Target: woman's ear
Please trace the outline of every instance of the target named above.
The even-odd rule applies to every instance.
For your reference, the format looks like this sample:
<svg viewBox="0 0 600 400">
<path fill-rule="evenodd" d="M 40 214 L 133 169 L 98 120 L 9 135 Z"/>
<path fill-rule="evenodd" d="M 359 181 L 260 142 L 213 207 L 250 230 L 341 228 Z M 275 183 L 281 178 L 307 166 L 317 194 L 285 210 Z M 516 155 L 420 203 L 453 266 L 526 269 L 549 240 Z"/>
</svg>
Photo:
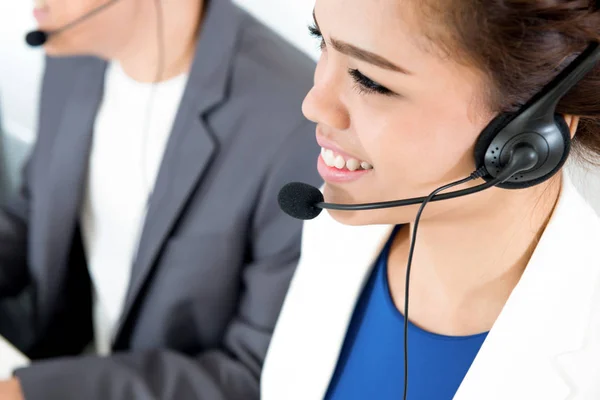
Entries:
<svg viewBox="0 0 600 400">
<path fill-rule="evenodd" d="M 567 125 L 568 126 L 570 131 L 571 139 L 575 136 L 580 119 L 580 117 L 579 116 L 569 115 L 564 115 L 565 120 Z"/>
</svg>

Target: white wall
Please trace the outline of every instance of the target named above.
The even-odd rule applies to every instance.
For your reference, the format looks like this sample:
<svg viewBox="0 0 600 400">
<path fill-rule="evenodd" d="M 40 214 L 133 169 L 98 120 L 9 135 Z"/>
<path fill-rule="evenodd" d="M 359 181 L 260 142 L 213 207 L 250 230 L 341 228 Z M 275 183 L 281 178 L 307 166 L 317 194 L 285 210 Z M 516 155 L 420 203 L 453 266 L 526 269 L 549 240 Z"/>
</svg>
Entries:
<svg viewBox="0 0 600 400">
<path fill-rule="evenodd" d="M 25 33 L 35 25 L 31 12 L 33 2 L 20 0 L 15 1 L 0 0 L 0 115 L 3 129 L 8 133 L 26 142 L 32 142 L 35 136 L 37 115 L 37 91 L 43 67 L 41 50 L 27 48 L 23 40 Z M 241 6 L 288 39 L 292 43 L 315 58 L 318 54 L 316 43 L 307 33 L 307 25 L 311 22 L 314 0 L 234 0 Z M 600 169 L 590 170 L 572 165 L 574 181 L 600 214 Z"/>
<path fill-rule="evenodd" d="M 315 39 L 309 36 L 307 26 L 313 22 L 312 13 L 315 1 L 313 0 L 235 0 L 234 2 L 254 15 L 255 17 L 271 27 L 299 48 L 316 59 L 319 55 L 318 44 Z"/>
</svg>

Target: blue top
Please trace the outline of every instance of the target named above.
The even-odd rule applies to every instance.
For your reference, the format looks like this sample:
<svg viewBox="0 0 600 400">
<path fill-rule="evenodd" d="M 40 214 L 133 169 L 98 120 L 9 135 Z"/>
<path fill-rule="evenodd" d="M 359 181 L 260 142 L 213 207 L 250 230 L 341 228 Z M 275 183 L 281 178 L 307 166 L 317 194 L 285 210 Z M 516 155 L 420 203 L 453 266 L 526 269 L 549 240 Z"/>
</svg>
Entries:
<svg viewBox="0 0 600 400">
<path fill-rule="evenodd" d="M 391 237 L 380 255 L 371 277 L 365 287 L 357 304 L 326 399 L 331 400 L 389 400 L 402 400 L 404 385 L 403 331 L 404 318 L 395 306 L 391 297 L 387 277 L 387 263 L 391 241 Z M 408 333 L 409 372 L 408 377 L 408 399 L 439 400 L 452 400 L 488 333 L 460 337 L 451 337 L 427 332 L 409 322 Z"/>
</svg>

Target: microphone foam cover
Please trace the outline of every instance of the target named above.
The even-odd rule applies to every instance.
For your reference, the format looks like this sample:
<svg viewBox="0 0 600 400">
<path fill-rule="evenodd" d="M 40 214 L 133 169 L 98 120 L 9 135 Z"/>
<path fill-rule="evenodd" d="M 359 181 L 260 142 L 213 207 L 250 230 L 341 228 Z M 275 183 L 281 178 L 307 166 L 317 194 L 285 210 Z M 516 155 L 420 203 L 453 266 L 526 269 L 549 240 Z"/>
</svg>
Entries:
<svg viewBox="0 0 600 400">
<path fill-rule="evenodd" d="M 45 44 L 48 38 L 48 34 L 46 32 L 39 30 L 28 32 L 25 38 L 26 42 L 29 46 L 36 47 Z"/>
<path fill-rule="evenodd" d="M 324 201 L 324 198 L 320 190 L 308 184 L 297 182 L 293 182 L 285 185 L 280 191 L 278 197 L 279 206 L 285 213 L 297 219 L 306 220 L 312 219 L 318 216 L 322 210 L 322 209 L 314 205 Z"/>
</svg>

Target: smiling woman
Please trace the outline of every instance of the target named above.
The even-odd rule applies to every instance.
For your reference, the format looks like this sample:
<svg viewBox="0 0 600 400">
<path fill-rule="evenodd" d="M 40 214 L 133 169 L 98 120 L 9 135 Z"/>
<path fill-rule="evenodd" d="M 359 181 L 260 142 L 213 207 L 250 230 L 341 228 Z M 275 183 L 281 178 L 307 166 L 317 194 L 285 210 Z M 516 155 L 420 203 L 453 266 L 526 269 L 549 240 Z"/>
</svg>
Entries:
<svg viewBox="0 0 600 400">
<path fill-rule="evenodd" d="M 317 0 L 310 33 L 319 40 L 322 53 L 315 73 L 314 84 L 303 104 L 303 113 L 318 125 L 316 137 L 322 149 L 317 168 L 326 182 L 323 192 L 325 203 L 369 203 L 423 196 L 451 182 L 460 181 L 485 164 L 488 176 L 511 164 L 523 148 L 535 148 L 534 166 L 496 187 L 468 196 L 433 203 L 424 210 L 418 205 L 365 211 L 332 210 L 304 224 L 302 256 L 272 340 L 263 375 L 263 399 L 399 399 L 532 399 L 599 398 L 600 385 L 597 381 L 600 333 L 600 264 L 594 251 L 600 238 L 600 219 L 574 189 L 562 167 L 572 147 L 583 159 L 600 160 L 600 69 L 599 65 L 600 14 L 594 1 L 584 0 L 522 1 L 403 1 Z M 489 147 L 493 140 L 507 136 L 505 146 Z M 482 182 L 463 182 L 461 189 L 472 188 Z M 542 165 L 546 175 L 533 178 Z M 417 237 L 415 218 L 421 216 Z M 409 341 L 402 341 L 406 326 Z M 410 293 L 410 317 L 406 313 Z"/>
</svg>

